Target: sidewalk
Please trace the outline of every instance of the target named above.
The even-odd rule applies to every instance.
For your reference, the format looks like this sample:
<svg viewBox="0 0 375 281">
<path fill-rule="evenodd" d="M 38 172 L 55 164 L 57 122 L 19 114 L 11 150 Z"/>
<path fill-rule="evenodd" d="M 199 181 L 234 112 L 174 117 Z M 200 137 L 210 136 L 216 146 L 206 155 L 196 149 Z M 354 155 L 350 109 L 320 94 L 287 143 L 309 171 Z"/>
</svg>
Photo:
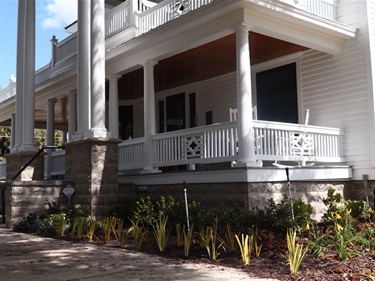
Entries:
<svg viewBox="0 0 375 281">
<path fill-rule="evenodd" d="M 246 281 L 273 281 L 270 279 L 262 279 L 251 277 L 247 274 L 239 270 L 213 265 L 195 264 L 179 260 L 166 259 L 141 253 L 135 253 L 120 248 L 101 246 L 85 243 L 77 243 L 56 239 L 46 238 L 25 234 L 12 232 L 1 225 L 0 230 L 0 279 L 9 281 L 14 280 L 51 280 L 55 281 L 64 280 L 83 280 L 98 281 L 125 280 L 129 281 L 142 280 L 184 280 L 207 281 L 217 280 Z"/>
</svg>

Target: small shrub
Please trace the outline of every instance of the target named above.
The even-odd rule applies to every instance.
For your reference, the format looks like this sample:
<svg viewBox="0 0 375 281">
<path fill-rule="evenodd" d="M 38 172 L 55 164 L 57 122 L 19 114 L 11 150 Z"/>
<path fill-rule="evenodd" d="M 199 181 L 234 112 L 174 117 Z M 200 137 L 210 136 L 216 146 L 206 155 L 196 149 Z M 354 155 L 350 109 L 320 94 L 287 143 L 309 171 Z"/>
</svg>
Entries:
<svg viewBox="0 0 375 281">
<path fill-rule="evenodd" d="M 166 216 L 160 215 L 159 220 L 153 225 L 154 235 L 155 238 L 160 251 L 160 252 L 164 252 L 168 241 L 170 231 L 171 230 L 167 228 L 168 216 Z"/>
<path fill-rule="evenodd" d="M 241 241 L 239 238 L 237 234 L 236 233 L 235 237 L 238 243 L 241 253 L 242 261 L 244 265 L 249 265 L 251 261 L 251 255 L 253 240 L 253 236 L 250 236 L 246 234 L 246 237 L 243 233 L 241 236 Z"/>
</svg>

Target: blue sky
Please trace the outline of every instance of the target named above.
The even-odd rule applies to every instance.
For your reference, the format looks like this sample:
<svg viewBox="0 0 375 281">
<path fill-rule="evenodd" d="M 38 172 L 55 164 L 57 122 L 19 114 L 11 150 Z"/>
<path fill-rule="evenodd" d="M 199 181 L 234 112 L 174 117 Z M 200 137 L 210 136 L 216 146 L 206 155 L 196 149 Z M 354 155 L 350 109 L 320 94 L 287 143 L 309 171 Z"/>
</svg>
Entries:
<svg viewBox="0 0 375 281">
<path fill-rule="evenodd" d="M 77 0 L 36 0 L 36 58 L 35 65 L 37 70 L 50 62 L 51 54 L 51 45 L 50 40 L 54 34 L 60 42 L 69 35 L 63 28 L 75 21 L 77 17 Z M 0 0 L 0 88 L 8 87 L 10 75 L 16 76 L 16 66 L 17 26 L 18 0 Z"/>
</svg>

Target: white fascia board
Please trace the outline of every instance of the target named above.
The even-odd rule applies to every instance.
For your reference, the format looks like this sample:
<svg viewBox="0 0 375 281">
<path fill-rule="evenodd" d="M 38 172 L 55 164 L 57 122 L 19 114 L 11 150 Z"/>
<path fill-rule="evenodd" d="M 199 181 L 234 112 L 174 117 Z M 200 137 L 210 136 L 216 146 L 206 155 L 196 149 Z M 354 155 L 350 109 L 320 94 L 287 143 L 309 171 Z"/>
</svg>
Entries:
<svg viewBox="0 0 375 281">
<path fill-rule="evenodd" d="M 180 184 L 184 181 L 187 183 L 212 183 L 257 182 L 282 182 L 287 180 L 285 169 L 270 167 L 260 167 L 256 168 L 234 168 L 226 170 L 206 171 L 189 171 L 177 173 L 167 173 L 147 174 L 128 176 L 119 176 L 119 183 L 128 183 L 138 185 L 152 185 L 175 184 Z M 352 176 L 352 171 L 350 167 L 346 166 L 334 166 L 330 167 L 298 167 L 289 169 L 290 181 L 300 181 L 339 180 L 344 181 L 349 180 Z"/>
</svg>

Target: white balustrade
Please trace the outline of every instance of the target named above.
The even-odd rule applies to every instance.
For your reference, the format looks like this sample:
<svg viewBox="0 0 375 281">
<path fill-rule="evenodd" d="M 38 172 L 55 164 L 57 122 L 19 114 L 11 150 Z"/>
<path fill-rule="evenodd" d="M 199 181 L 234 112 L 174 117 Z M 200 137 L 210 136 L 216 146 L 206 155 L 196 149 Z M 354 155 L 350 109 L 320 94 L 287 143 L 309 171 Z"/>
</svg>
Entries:
<svg viewBox="0 0 375 281">
<path fill-rule="evenodd" d="M 281 123 L 262 121 L 254 121 L 255 148 L 255 152 L 257 160 L 285 161 L 305 161 L 328 162 L 343 162 L 344 160 L 342 153 L 342 142 L 343 130 L 335 128 L 330 128 L 295 124 Z"/>
<path fill-rule="evenodd" d="M 12 74 L 12 76 L 9 80 L 9 83 L 7 87 L 3 89 L 0 89 L 0 103 L 14 96 L 15 96 L 16 92 L 16 82 L 13 76 Z"/>
<path fill-rule="evenodd" d="M 65 175 L 65 151 L 63 150 L 59 151 L 53 151 L 51 154 L 51 176 L 60 176 Z M 44 173 L 45 177 L 47 173 L 46 169 L 47 165 L 47 158 L 45 155 L 44 160 Z"/>
<path fill-rule="evenodd" d="M 333 20 L 337 20 L 337 15 L 336 13 L 337 9 L 337 5 L 336 0 L 278 0 L 281 2 L 286 3 L 301 9 L 325 18 Z"/>
<path fill-rule="evenodd" d="M 339 129 L 304 125 L 261 121 L 253 120 L 256 160 L 283 161 L 299 161 L 304 162 L 308 161 L 321 162 L 341 162 L 345 160 L 342 154 L 342 141 L 343 131 Z M 237 127 L 237 121 L 218 124 L 159 134 L 153 137 L 153 166 L 157 167 L 178 165 L 223 162 L 237 160 L 237 143 L 236 139 Z M 144 138 L 141 138 L 122 142 L 119 146 L 119 170 L 139 169 L 143 167 Z"/>
<path fill-rule="evenodd" d="M 144 167 L 144 138 L 136 138 L 138 139 L 127 140 L 119 144 L 118 151 L 118 163 L 119 171 L 126 170 L 140 169 Z"/>
<path fill-rule="evenodd" d="M 197 9 L 214 1 L 215 0 L 166 0 L 138 15 L 138 22 L 139 34 L 145 33 L 176 18 L 193 10 Z"/>
<path fill-rule="evenodd" d="M 5 180 L 6 178 L 6 160 L 1 160 L 0 163 L 0 180 Z"/>
<path fill-rule="evenodd" d="M 77 52 L 77 33 L 74 33 L 62 41 L 56 44 L 56 53 L 55 64 L 57 64 L 62 61 L 63 61 L 76 54 Z"/>
</svg>

